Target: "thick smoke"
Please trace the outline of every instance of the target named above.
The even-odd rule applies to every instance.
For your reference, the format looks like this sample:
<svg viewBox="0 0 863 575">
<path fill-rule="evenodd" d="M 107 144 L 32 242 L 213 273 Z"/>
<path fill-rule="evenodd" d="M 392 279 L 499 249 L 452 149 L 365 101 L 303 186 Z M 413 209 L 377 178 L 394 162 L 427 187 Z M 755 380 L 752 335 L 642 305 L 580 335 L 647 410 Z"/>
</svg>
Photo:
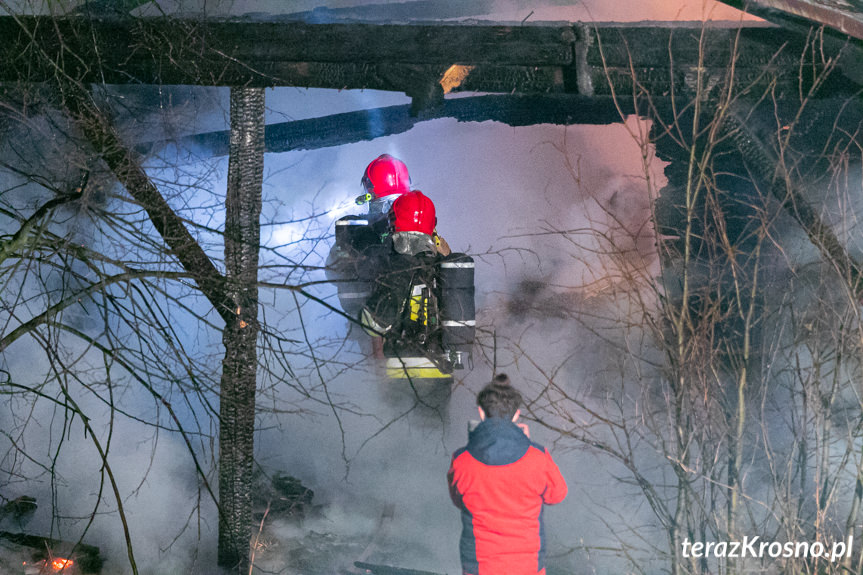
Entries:
<svg viewBox="0 0 863 575">
<path fill-rule="evenodd" d="M 614 266 L 631 265 L 644 277 L 656 273 L 657 256 L 639 145 L 624 126 L 582 127 L 541 126 L 514 128 L 492 122 L 461 124 L 449 119 L 422 123 L 406 134 L 331 149 L 267 156 L 268 165 L 276 176 L 267 180 L 268 190 L 315 190 L 285 202 L 293 206 L 334 203 L 340 197 L 354 195 L 364 165 L 383 151 L 397 155 L 409 165 L 413 184 L 436 202 L 439 231 L 454 249 L 477 255 L 477 303 L 486 354 L 479 353 L 473 369 L 460 373 L 449 402 L 438 411 L 414 407 L 415 396 L 404 384 L 382 381 L 369 361 L 325 381 L 330 394 L 368 416 L 342 414 L 343 438 L 334 417 L 271 417 L 275 429 L 262 433 L 259 455 L 268 467 L 293 473 L 315 489 L 317 499 L 326 506 L 327 529 L 351 536 L 394 503 L 389 539 L 377 552 L 381 562 L 388 558 L 403 567 L 441 572 L 457 572 L 458 512 L 450 505 L 444 478 L 451 452 L 465 443 L 467 421 L 476 417 L 474 394 L 491 376 L 492 332 L 500 344 L 498 369 L 507 370 L 530 398 L 542 381 L 537 369 L 565 367 L 565 372 L 585 378 L 604 364 L 594 338 L 571 322 L 572 306 L 587 300 L 600 301 L 626 276 Z M 590 485 L 603 485 L 601 477 L 585 472 L 576 454 L 562 451 L 557 458 L 574 487 L 572 499 L 547 513 L 556 550 L 577 548 L 593 522 L 579 501 Z M 307 305 L 306 318 L 313 339 L 345 334 L 346 320 Z M 594 231 L 625 247 L 635 264 L 623 264 L 598 254 Z M 527 281 L 542 286 L 534 296 L 542 301 L 521 313 L 510 312 L 527 297 L 522 288 Z M 277 91 L 269 100 L 271 107 L 289 106 L 294 94 Z M 557 437 L 536 424 L 534 439 L 549 444 Z M 362 335 L 339 352 L 363 352 Z M 556 561 L 565 570 L 575 555 L 566 553 Z M 662 185 L 660 164 L 651 164 L 656 185 Z M 574 378 L 565 385 L 576 391 L 585 383 Z M 575 353 L 579 369 L 563 365 Z M 320 295 L 332 297 L 332 288 L 323 288 Z M 634 119 L 628 127 L 637 132 Z"/>
<path fill-rule="evenodd" d="M 616 263 L 595 258 L 589 230 L 599 227 L 606 236 L 652 235 L 639 147 L 622 125 L 603 128 L 542 126 L 514 128 L 495 123 L 469 124 L 440 120 L 421 124 L 406 134 L 335 148 L 266 156 L 265 200 L 265 250 L 261 279 L 275 284 L 320 279 L 332 224 L 358 190 L 362 169 L 369 160 L 386 151 L 403 159 L 410 167 L 414 184 L 437 203 L 440 231 L 455 249 L 478 255 L 477 288 L 483 346 L 491 346 L 493 332 L 500 342 L 498 363 L 530 397 L 541 380 L 537 368 L 561 366 L 574 350 L 596 351 L 588 335 L 560 318 L 561 306 L 598 297 L 615 286 L 617 273 L 606 273 Z M 297 377 L 287 379 L 294 387 L 267 377 L 262 382 L 260 433 L 256 455 L 265 471 L 294 474 L 315 491 L 321 514 L 304 525 L 304 530 L 329 532 L 363 547 L 387 507 L 393 508 L 384 539 L 369 560 L 440 572 L 457 572 L 458 512 L 450 505 L 444 478 L 451 452 L 464 443 L 467 420 L 475 418 L 474 394 L 491 376 L 490 354 L 478 354 L 473 369 L 462 372 L 450 396 L 434 408 L 417 404 L 414 393 L 403 384 L 382 381 L 374 363 L 364 360 L 368 344 L 363 334 L 346 338 L 349 322 L 316 303 L 299 300 L 301 308 L 289 293 L 275 289 L 261 293 L 269 328 L 299 343 L 286 361 Z M 212 562 L 216 516 L 179 437 L 116 417 L 109 457 L 122 493 L 141 570 L 156 573 L 172 568 L 202 573 Z M 224 163 L 194 160 L 204 150 L 194 150 L 178 168 L 163 167 L 158 155 L 149 162 L 150 175 L 165 183 L 187 178 L 187 185 L 165 187 L 175 206 L 194 222 L 218 229 L 222 217 L 212 198 L 223 189 Z M 94 506 L 99 483 L 99 461 L 80 424 L 73 421 L 57 469 L 57 515 L 86 518 Z M 589 529 L 578 493 L 601 480 L 585 473 L 574 453 L 562 452 L 556 457 L 573 485 L 571 500 L 548 512 L 551 537 L 558 551 L 574 548 Z M 125 545 L 116 514 L 98 515 L 86 538 L 107 552 L 110 569 L 124 569 Z M 270 118 L 312 116 L 314 108 L 303 109 L 317 93 L 286 89 L 267 92 Z M 218 367 L 218 334 L 192 329 L 185 344 L 198 344 L 212 359 L 211 373 Z M 152 418 L 158 405 L 134 385 L 116 400 L 122 405 L 139 405 L 141 417 Z M 512 312 L 526 282 L 538 282 L 542 312 Z M 28 445 L 37 453 L 49 452 L 57 434 L 38 425 L 27 429 Z M 51 530 L 50 484 L 29 493 L 44 503 L 33 523 L 34 529 Z M 397 104 L 397 99 L 362 93 L 344 108 Z M 92 397 L 80 406 L 96 420 L 106 420 L 107 409 Z M 200 110 L 201 117 L 221 128 L 224 115 L 217 107 Z M 652 242 L 632 246 L 645 263 L 655 262 Z M 53 405 L 45 404 L 32 420 L 53 422 L 58 416 Z M 138 130 L 138 137 L 148 142 L 162 136 L 157 122 L 152 130 Z M 542 443 L 554 442 L 555 436 L 535 424 L 534 439 Z M 218 260 L 218 238 L 196 230 Z M 333 287 L 312 287 L 323 300 L 335 303 Z M 82 521 L 62 521 L 62 533 L 78 534 Z M 296 534 L 296 528 L 276 522 L 274 533 Z M 559 233 L 579 228 L 575 244 Z M 340 404 L 338 421 L 324 400 Z M 106 490 L 101 511 L 115 508 Z M 21 372 L 21 364 L 7 360 L 5 370 Z M 19 355 L 19 361 L 41 356 L 34 350 Z M 305 339 L 313 343 L 314 359 L 303 348 Z M 573 558 L 567 554 L 556 562 L 565 568 Z M 309 390 L 314 400 L 302 400 L 301 389 Z M 590 374 L 591 366 L 582 364 L 577 373 Z M 270 373 L 283 375 L 274 363 Z M 195 420 L 187 413 L 184 425 Z M 261 552 L 262 561 L 275 561 Z"/>
</svg>

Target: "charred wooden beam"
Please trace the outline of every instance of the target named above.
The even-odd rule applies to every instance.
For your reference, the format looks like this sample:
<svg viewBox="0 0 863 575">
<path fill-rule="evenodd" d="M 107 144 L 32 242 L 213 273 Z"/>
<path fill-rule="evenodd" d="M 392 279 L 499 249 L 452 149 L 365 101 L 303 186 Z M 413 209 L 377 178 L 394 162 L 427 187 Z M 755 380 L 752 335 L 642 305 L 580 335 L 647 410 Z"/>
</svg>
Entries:
<svg viewBox="0 0 863 575">
<path fill-rule="evenodd" d="M 837 56 L 839 52 L 807 49 L 807 36 L 765 26 L 704 29 L 701 23 L 641 25 L 601 24 L 501 26 L 453 24 L 405 25 L 352 23 L 316 24 L 294 21 L 145 19 L 117 16 L 93 18 L 0 17 L 0 61 L 0 82 L 38 82 L 61 78 L 88 83 L 131 84 L 176 84 L 226 86 L 292 86 L 343 89 L 372 89 L 405 92 L 419 101 L 418 109 L 440 104 L 440 91 L 460 90 L 526 94 L 568 92 L 585 95 L 630 94 L 637 90 L 657 95 L 694 91 L 699 70 L 711 90 L 724 84 L 730 64 L 734 62 L 738 86 L 749 86 L 753 94 L 770 85 L 779 96 L 797 94 L 800 68 L 817 71 L 824 68 L 822 59 Z M 453 65 L 464 72 L 456 86 L 441 87 Z M 842 59 L 859 60 L 860 46 L 844 47 Z M 835 84 L 850 90 L 861 82 L 855 79 Z"/>
<path fill-rule="evenodd" d="M 585 71 L 596 94 L 634 94 L 668 95 L 672 93 L 700 94 L 702 98 L 710 97 L 727 87 L 730 79 L 729 70 L 734 69 L 735 94 L 757 98 L 769 91 L 777 98 L 798 97 L 801 89 L 806 93 L 816 77 L 823 73 L 828 58 L 839 58 L 851 61 L 862 56 L 859 48 L 852 46 L 832 46 L 824 52 L 804 33 L 792 33 L 777 27 L 705 28 L 699 24 L 690 26 L 581 26 L 582 34 L 591 34 L 584 40 L 588 45 L 584 51 Z M 817 96 L 841 92 L 851 94 L 859 82 L 834 71 Z M 569 66 L 564 84 L 571 85 L 578 80 L 569 76 L 579 70 Z"/>
<path fill-rule="evenodd" d="M 863 14 L 858 3 L 841 2 L 837 1 L 789 0 L 719 0 L 722 2 L 738 9 L 746 11 L 771 21 L 784 21 L 796 18 L 803 19 L 811 25 L 825 25 L 841 33 L 863 41 Z"/>
<path fill-rule="evenodd" d="M 796 221 L 826 263 L 833 268 L 857 300 L 863 303 L 863 264 L 831 223 L 815 190 L 824 189 L 838 177 L 833 158 L 824 151 L 843 149 L 863 128 L 863 110 L 856 99 L 846 100 L 810 102 L 806 110 L 800 110 L 794 102 L 766 104 L 760 109 L 751 107 L 751 103 L 739 101 L 731 105 L 725 115 L 708 165 L 699 165 L 698 169 L 709 170 L 710 186 L 717 191 L 713 196 L 720 202 L 725 223 L 721 229 L 739 255 L 752 248 L 758 236 L 747 231 L 745 222 L 758 222 L 767 209 L 778 207 Z M 655 209 L 658 231 L 669 238 L 665 244 L 679 253 L 688 248 L 691 254 L 703 253 L 701 248 L 717 230 L 707 231 L 708 224 L 698 222 L 700 231 L 693 235 L 688 246 L 684 246 L 683 230 L 691 216 L 686 213 L 684 195 L 689 184 L 690 148 L 669 136 L 658 122 L 653 125 L 651 136 L 658 158 L 668 162 L 665 171 L 668 183 L 661 193 Z M 692 129 L 694 117 L 690 110 L 677 116 L 677 129 L 685 133 Z M 714 120 L 712 110 L 706 110 L 698 122 L 701 127 Z M 699 151 L 707 144 L 703 139 L 694 143 Z M 778 202 L 770 206 L 768 195 Z M 790 138 L 786 130 L 793 130 Z"/>
<path fill-rule="evenodd" d="M 538 124 L 574 125 L 604 125 L 622 121 L 620 113 L 648 115 L 669 109 L 667 99 L 659 98 L 653 101 L 653 111 L 644 103 L 639 107 L 634 106 L 632 98 L 622 97 L 615 102 L 609 97 L 590 98 L 578 95 L 552 94 L 553 95 L 520 96 L 487 95 L 446 100 L 438 107 L 412 116 L 409 104 L 335 114 L 317 118 L 269 124 L 265 133 L 265 152 L 280 153 L 298 150 L 311 150 L 359 142 L 406 132 L 421 122 L 442 118 L 453 118 L 460 122 L 475 122 L 496 121 L 512 126 L 526 126 Z M 226 130 L 193 135 L 170 142 L 179 150 L 201 150 L 208 156 L 228 156 L 230 132 Z M 169 143 L 162 141 L 141 144 L 136 147 L 137 151 L 145 155 L 158 152 Z"/>
<path fill-rule="evenodd" d="M 224 21 L 180 19 L 84 18 L 51 19 L 42 17 L 0 17 L 0 60 L 4 61 L 0 80 L 46 80 L 61 72 L 81 81 L 115 83 L 224 85 L 251 84 L 260 86 L 296 85 L 305 78 L 326 75 L 327 65 L 350 64 L 341 74 L 378 76 L 377 81 L 385 81 L 390 68 L 398 73 L 399 65 L 448 66 L 458 63 L 503 66 L 559 66 L 571 64 L 574 33 L 570 26 L 545 27 L 336 24 L 315 25 L 292 21 Z"/>
<path fill-rule="evenodd" d="M 779 202 L 782 207 L 802 228 L 813 245 L 818 249 L 825 261 L 829 263 L 845 281 L 858 301 L 863 302 L 863 267 L 855 258 L 830 224 L 807 198 L 804 191 L 816 183 L 787 172 L 787 160 L 781 162 L 769 145 L 761 139 L 755 127 L 749 122 L 743 121 L 737 113 L 731 113 L 724 126 L 725 133 L 730 135 L 751 173 L 765 183 L 771 195 Z M 847 118 L 843 118 L 849 127 L 854 123 Z M 859 115 L 856 119 L 859 130 L 861 123 Z"/>
<path fill-rule="evenodd" d="M 828 54 L 847 53 L 837 62 L 845 75 L 858 85 L 863 84 L 863 70 L 859 65 L 863 48 L 863 10 L 844 2 L 833 1 L 791 0 L 719 0 L 724 3 L 757 16 L 799 36 L 810 35 L 816 39 L 819 47 L 824 46 Z"/>
</svg>

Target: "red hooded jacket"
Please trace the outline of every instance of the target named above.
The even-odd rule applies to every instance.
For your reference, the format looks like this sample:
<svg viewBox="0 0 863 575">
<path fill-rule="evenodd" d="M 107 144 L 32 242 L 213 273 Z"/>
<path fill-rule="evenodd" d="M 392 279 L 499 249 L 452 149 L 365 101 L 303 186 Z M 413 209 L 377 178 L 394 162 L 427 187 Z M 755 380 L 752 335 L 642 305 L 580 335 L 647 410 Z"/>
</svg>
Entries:
<svg viewBox="0 0 863 575">
<path fill-rule="evenodd" d="M 545 448 L 530 441 L 519 427 L 505 419 L 489 417 L 470 433 L 468 445 L 454 453 L 448 477 L 452 502 L 462 510 L 462 532 L 460 551 L 464 574 L 474 575 L 545 575 L 545 541 L 542 517 L 543 504 L 553 505 L 563 500 L 567 493 L 567 486 L 558 468 Z"/>
</svg>

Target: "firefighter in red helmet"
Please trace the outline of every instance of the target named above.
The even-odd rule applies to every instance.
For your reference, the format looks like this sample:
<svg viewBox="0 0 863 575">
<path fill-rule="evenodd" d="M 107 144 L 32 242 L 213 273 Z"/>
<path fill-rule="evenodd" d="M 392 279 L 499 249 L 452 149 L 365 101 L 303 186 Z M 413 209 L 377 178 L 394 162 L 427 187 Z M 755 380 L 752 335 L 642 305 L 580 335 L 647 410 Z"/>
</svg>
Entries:
<svg viewBox="0 0 863 575">
<path fill-rule="evenodd" d="M 392 210 L 393 233 L 421 233 L 429 236 L 433 234 L 436 223 L 436 214 L 435 207 L 432 201 L 420 191 L 416 190 L 402 195 L 393 203 Z"/>
<path fill-rule="evenodd" d="M 363 309 L 361 316 L 361 321 L 372 335 L 381 335 L 387 332 L 397 321 L 404 302 L 410 297 L 412 285 L 420 269 L 434 265 L 439 260 L 438 255 L 449 255 L 448 246 L 445 254 L 439 249 L 435 231 L 436 217 L 435 207 L 432 201 L 419 190 L 405 192 L 395 199 L 389 212 L 389 228 L 391 235 L 392 249 L 386 266 L 387 272 L 379 277 L 376 288 Z"/>
<path fill-rule="evenodd" d="M 400 195 L 410 191 L 411 181 L 407 167 L 404 162 L 388 154 L 382 154 L 367 165 L 361 181 L 365 193 L 357 198 L 357 204 L 369 203 L 369 214 L 386 214 L 395 199 Z"/>
<path fill-rule="evenodd" d="M 446 256 L 450 254 L 450 248 L 444 239 L 438 235 L 435 228 L 437 220 L 434 203 L 420 191 L 416 190 L 402 194 L 394 202 L 389 214 L 390 226 L 392 231 L 393 247 L 396 252 L 408 255 L 416 255 L 425 251 Z"/>
<path fill-rule="evenodd" d="M 335 221 L 335 243 L 327 258 L 327 278 L 338 282 L 340 306 L 348 315 L 355 316 L 369 295 L 370 284 L 379 273 L 381 268 L 387 269 L 390 249 L 386 241 L 390 234 L 389 223 L 387 216 L 394 200 L 400 195 L 410 191 L 410 175 L 404 162 L 388 154 L 381 154 L 367 165 L 361 181 L 364 191 L 356 200 L 357 205 L 368 205 L 368 213 L 344 216 Z"/>
<path fill-rule="evenodd" d="M 420 191 L 412 191 L 402 195 L 395 200 L 389 214 L 391 228 L 392 232 L 393 248 L 397 253 L 408 255 L 416 255 L 425 252 L 433 254 L 437 252 L 434 239 L 435 234 L 436 214 L 433 202 Z"/>
</svg>

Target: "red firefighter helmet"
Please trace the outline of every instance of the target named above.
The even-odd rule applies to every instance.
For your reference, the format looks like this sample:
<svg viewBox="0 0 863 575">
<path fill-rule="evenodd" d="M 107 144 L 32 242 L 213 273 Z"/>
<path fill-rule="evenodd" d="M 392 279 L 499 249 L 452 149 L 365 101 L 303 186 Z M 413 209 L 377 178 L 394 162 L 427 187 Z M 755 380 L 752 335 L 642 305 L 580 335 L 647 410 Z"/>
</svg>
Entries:
<svg viewBox="0 0 863 575">
<path fill-rule="evenodd" d="M 393 229 L 394 233 L 403 232 L 420 232 L 431 236 L 434 232 L 436 221 L 435 207 L 432 201 L 420 191 L 412 191 L 403 194 L 396 199 L 392 206 L 391 216 L 393 223 Z"/>
<path fill-rule="evenodd" d="M 406 165 L 400 160 L 388 154 L 382 154 L 368 165 L 362 179 L 362 184 L 366 192 L 377 198 L 393 194 L 398 194 L 410 191 L 410 176 Z"/>
</svg>

